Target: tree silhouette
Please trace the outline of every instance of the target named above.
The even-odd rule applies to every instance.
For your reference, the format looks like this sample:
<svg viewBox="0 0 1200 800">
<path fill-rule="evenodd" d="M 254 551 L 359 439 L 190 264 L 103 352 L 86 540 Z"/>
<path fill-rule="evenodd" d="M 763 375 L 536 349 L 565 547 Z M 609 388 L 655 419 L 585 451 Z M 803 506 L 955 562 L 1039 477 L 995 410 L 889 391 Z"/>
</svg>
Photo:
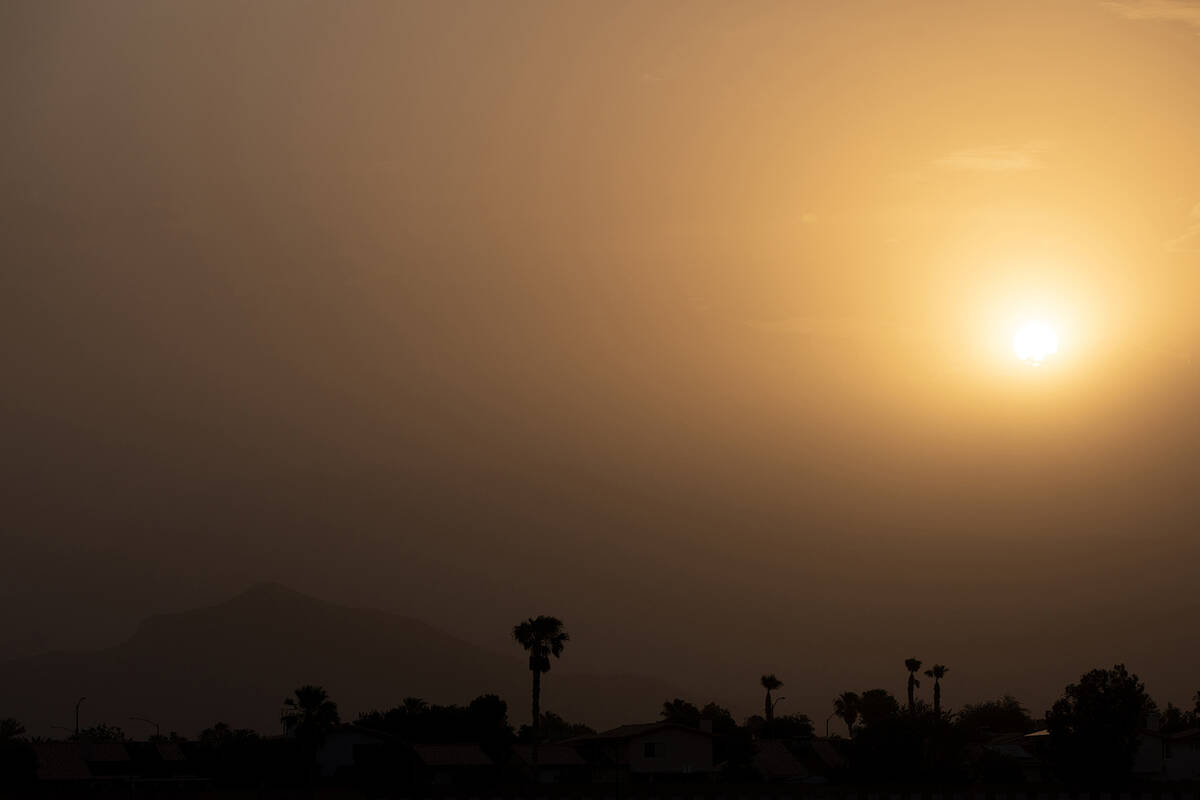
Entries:
<svg viewBox="0 0 1200 800">
<path fill-rule="evenodd" d="M 1163 711 L 1158 730 L 1163 734 L 1175 733 L 1187 730 L 1196 726 L 1196 715 L 1192 712 L 1187 711 L 1168 702 L 1167 707 Z"/>
<path fill-rule="evenodd" d="M 916 678 L 916 674 L 920 669 L 923 662 L 915 658 L 909 658 L 905 660 L 905 666 L 909 673 L 907 685 L 907 696 L 909 713 L 914 715 L 916 710 L 915 703 L 915 689 L 920 686 L 920 681 Z"/>
<path fill-rule="evenodd" d="M 1068 685 L 1062 696 L 1046 714 L 1051 757 L 1062 777 L 1078 782 L 1111 785 L 1127 778 L 1131 773 L 1138 746 L 1138 734 L 1145 715 L 1155 707 L 1137 676 L 1128 672 L 1123 664 L 1117 664 L 1111 670 L 1097 669 L 1084 674 L 1077 683 Z"/>
<path fill-rule="evenodd" d="M 948 673 L 948 668 L 942 665 L 935 664 L 931 669 L 925 671 L 925 675 L 934 679 L 933 694 L 933 710 L 935 717 L 940 719 L 941 715 L 941 695 L 940 680 Z"/>
<path fill-rule="evenodd" d="M 664 721 L 694 728 L 700 728 L 701 711 L 696 705 L 679 698 L 664 702 L 660 715 Z"/>
<path fill-rule="evenodd" d="M 717 736 L 725 736 L 735 732 L 738 726 L 735 719 L 730 711 L 714 702 L 710 702 L 701 709 L 700 720 L 712 722 L 712 732 Z"/>
<path fill-rule="evenodd" d="M 540 616 L 530 618 L 513 627 L 513 637 L 529 654 L 529 668 L 532 674 L 531 707 L 531 726 L 533 730 L 532 760 L 535 767 L 537 763 L 540 717 L 541 674 L 550 671 L 550 657 L 559 658 L 569 637 L 568 633 L 563 629 L 563 621 L 551 616 Z"/>
<path fill-rule="evenodd" d="M 861 705 L 861 699 L 856 692 L 848 691 L 843 693 L 834 700 L 835 714 L 847 725 L 848 737 L 853 737 L 854 731 L 853 727 L 859 716 Z"/>
<path fill-rule="evenodd" d="M 900 707 L 898 702 L 887 690 L 878 688 L 865 691 L 860 697 L 859 712 L 862 727 L 868 727 L 896 716 L 899 712 Z"/>
<path fill-rule="evenodd" d="M 775 717 L 772 721 L 762 723 L 761 734 L 763 738 L 780 739 L 811 739 L 814 732 L 811 720 L 805 714 L 787 714 Z"/>
<path fill-rule="evenodd" d="M 5 742 L 17 739 L 23 735 L 26 731 L 25 727 L 15 718 L 4 718 L 0 720 L 0 742 Z"/>
<path fill-rule="evenodd" d="M 1017 699 L 1008 694 L 998 700 L 964 705 L 955 716 L 955 724 L 969 741 L 982 742 L 997 734 L 1014 733 L 1028 733 L 1034 730 L 1036 726 L 1030 715 Z"/>
<path fill-rule="evenodd" d="M 424 699 L 417 697 L 410 696 L 403 699 L 401 707 L 406 714 L 413 715 L 418 715 L 428 711 L 429 705 Z"/>
<path fill-rule="evenodd" d="M 580 736 L 594 735 L 597 731 L 586 724 L 569 722 L 559 715 L 550 711 L 542 712 L 539 728 L 540 734 L 544 740 L 554 742 Z M 533 739 L 533 731 L 531 726 L 523 725 L 517 735 L 518 741 L 531 743 Z"/>
<path fill-rule="evenodd" d="M 311 781 L 317 751 L 329 733 L 333 731 L 340 721 L 336 703 L 330 700 L 323 686 L 305 685 L 294 690 L 294 697 L 284 698 L 281 720 L 288 732 L 293 734 L 304 752 Z"/>
<path fill-rule="evenodd" d="M 118 726 L 111 726 L 103 722 L 93 726 L 81 729 L 77 734 L 70 738 L 77 741 L 96 743 L 111 742 L 122 742 L 126 740 L 123 730 Z"/>
<path fill-rule="evenodd" d="M 778 701 L 773 702 L 771 692 L 782 687 L 783 683 L 773 674 L 763 675 L 760 679 L 761 686 L 766 690 L 764 702 L 764 718 L 768 724 L 774 719 L 774 710 L 775 706 Z"/>
</svg>

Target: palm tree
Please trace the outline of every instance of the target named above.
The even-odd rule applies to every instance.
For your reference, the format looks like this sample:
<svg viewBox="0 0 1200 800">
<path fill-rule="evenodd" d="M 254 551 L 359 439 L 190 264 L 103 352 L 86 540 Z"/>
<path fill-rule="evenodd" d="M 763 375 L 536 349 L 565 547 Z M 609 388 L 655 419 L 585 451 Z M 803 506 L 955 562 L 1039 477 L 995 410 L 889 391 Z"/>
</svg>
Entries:
<svg viewBox="0 0 1200 800">
<path fill-rule="evenodd" d="M 771 692 L 782 687 L 783 683 L 773 674 L 763 675 L 760 679 L 760 683 L 766 691 L 764 703 L 764 716 L 767 723 L 773 722 L 775 705 L 778 701 L 772 702 Z"/>
<path fill-rule="evenodd" d="M 323 742 L 327 734 L 339 724 L 340 720 L 336 703 L 330 700 L 323 686 L 305 685 L 294 690 L 294 697 L 287 698 L 283 701 L 284 709 L 281 715 L 281 721 L 290 732 L 299 740 L 318 745 Z"/>
<path fill-rule="evenodd" d="M 310 770 L 315 764 L 316 753 L 328 734 L 336 728 L 340 721 L 336 703 L 330 700 L 323 686 L 305 685 L 294 690 L 294 697 L 284 698 L 281 720 L 288 732 L 292 733 L 307 753 Z"/>
<path fill-rule="evenodd" d="M 539 616 L 520 623 L 513 628 L 513 637 L 529 654 L 529 668 L 532 674 L 532 707 L 531 724 L 533 736 L 532 759 L 536 768 L 539 733 L 540 711 L 541 674 L 550 671 L 550 657 L 559 658 L 570 635 L 563 629 L 563 621 L 551 616 Z"/>
<path fill-rule="evenodd" d="M 923 663 L 915 658 L 909 658 L 905 660 L 905 666 L 909 673 L 907 685 L 907 693 L 908 705 L 910 714 L 915 713 L 915 701 L 914 690 L 920 686 L 920 681 L 916 678 L 916 674 L 920 669 Z"/>
<path fill-rule="evenodd" d="M 847 724 L 848 736 L 852 738 L 854 732 L 853 727 L 859 716 L 861 700 L 856 692 L 849 691 L 843 693 L 835 699 L 834 703 L 836 715 Z"/>
<path fill-rule="evenodd" d="M 933 708 L 935 717 L 940 719 L 941 713 L 941 696 L 940 681 L 948 673 L 948 668 L 943 665 L 936 664 L 930 669 L 925 671 L 925 675 L 934 679 L 933 694 Z"/>
<path fill-rule="evenodd" d="M 421 714 L 428 710 L 428 704 L 423 698 L 409 696 L 402 700 L 402 707 L 407 715 L 413 716 Z"/>
</svg>

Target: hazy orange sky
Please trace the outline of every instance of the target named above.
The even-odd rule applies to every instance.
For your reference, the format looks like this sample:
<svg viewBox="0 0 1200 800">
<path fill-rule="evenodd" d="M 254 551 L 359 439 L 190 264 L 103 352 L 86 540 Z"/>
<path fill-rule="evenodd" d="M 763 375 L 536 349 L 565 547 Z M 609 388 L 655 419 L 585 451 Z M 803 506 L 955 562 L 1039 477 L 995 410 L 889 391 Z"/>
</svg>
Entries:
<svg viewBox="0 0 1200 800">
<path fill-rule="evenodd" d="M 823 719 L 836 692 L 882 685 L 901 694 L 908 655 L 951 665 L 947 705 L 1013 691 L 1038 712 L 1082 670 L 1125 660 L 1159 701 L 1186 702 L 1197 689 L 1198 534 L 1200 213 L 1200 2 L 941 2 L 35 2 L 0 4 L 0 436 L 6 456 L 0 476 L 0 653 L 111 643 L 145 614 L 213 601 L 266 577 L 330 599 L 401 610 L 500 649 L 518 617 L 552 612 L 569 622 L 573 664 L 686 676 L 698 695 L 754 711 L 759 673 L 775 670 L 788 684 L 789 708 Z M 1036 317 L 1057 327 L 1062 350 L 1038 369 L 1016 361 L 1009 346 L 1017 324 Z"/>
</svg>

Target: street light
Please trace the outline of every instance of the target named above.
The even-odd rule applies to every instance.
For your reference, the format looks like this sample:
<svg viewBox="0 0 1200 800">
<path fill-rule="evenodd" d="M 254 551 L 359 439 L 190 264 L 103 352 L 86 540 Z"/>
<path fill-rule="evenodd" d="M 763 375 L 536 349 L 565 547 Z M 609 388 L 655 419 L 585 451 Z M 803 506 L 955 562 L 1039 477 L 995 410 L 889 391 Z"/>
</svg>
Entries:
<svg viewBox="0 0 1200 800">
<path fill-rule="evenodd" d="M 77 738 L 79 734 L 79 712 L 80 706 L 83 701 L 87 699 L 86 697 L 80 697 L 75 705 L 75 734 Z"/>
</svg>

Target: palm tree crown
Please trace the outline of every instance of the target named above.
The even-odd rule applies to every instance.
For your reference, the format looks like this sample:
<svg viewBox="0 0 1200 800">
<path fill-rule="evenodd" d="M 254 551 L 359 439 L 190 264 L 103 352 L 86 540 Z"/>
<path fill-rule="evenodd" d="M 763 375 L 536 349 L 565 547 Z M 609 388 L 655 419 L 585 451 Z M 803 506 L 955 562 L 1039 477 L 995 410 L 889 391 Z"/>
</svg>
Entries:
<svg viewBox="0 0 1200 800">
<path fill-rule="evenodd" d="M 834 700 L 835 714 L 846 723 L 849 736 L 853 737 L 853 727 L 859 716 L 861 703 L 861 699 L 856 692 L 849 691 L 842 694 Z"/>
<path fill-rule="evenodd" d="M 913 658 L 909 658 L 905 660 L 905 666 L 909 673 L 907 688 L 907 695 L 909 710 L 910 713 L 915 713 L 915 697 L 914 690 L 921 685 L 915 674 L 920 670 L 922 663 L 919 659 Z"/>
<path fill-rule="evenodd" d="M 933 703 L 935 716 L 940 718 L 941 712 L 941 695 L 940 680 L 945 677 L 948 671 L 948 667 L 936 663 L 931 669 L 925 671 L 925 675 L 934 679 L 933 694 L 934 701 Z"/>
<path fill-rule="evenodd" d="M 569 635 L 563 628 L 563 621 L 551 616 L 540 616 L 530 618 L 513 627 L 513 638 L 529 652 L 529 667 L 531 671 L 544 673 L 550 670 L 550 656 L 557 658 L 562 654 L 565 644 L 569 639 Z"/>
<path fill-rule="evenodd" d="M 783 686 L 783 682 L 772 673 L 761 676 L 760 682 L 766 693 L 764 704 L 764 716 L 767 722 L 771 722 L 773 719 L 774 708 L 777 701 L 772 702 L 771 692 L 780 688 Z"/>
</svg>

